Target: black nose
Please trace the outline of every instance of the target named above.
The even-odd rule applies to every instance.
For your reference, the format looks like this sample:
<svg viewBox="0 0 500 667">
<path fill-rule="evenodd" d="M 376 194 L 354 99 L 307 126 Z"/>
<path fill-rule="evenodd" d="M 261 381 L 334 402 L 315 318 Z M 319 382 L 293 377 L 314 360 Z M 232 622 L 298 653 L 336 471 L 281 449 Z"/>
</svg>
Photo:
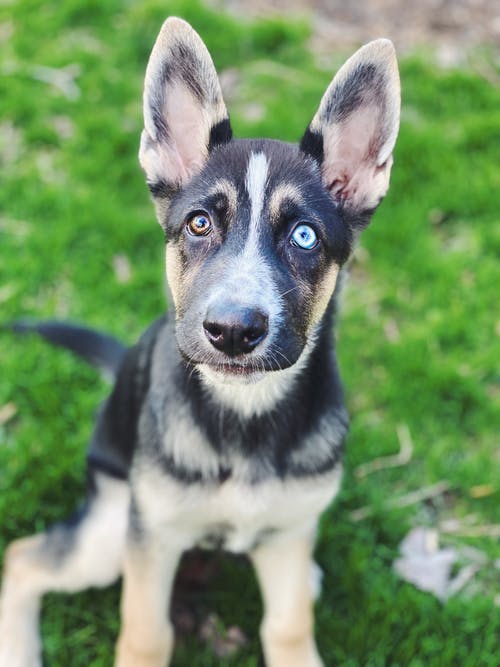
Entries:
<svg viewBox="0 0 500 667">
<path fill-rule="evenodd" d="M 234 356 L 248 353 L 255 349 L 264 339 L 268 332 L 268 316 L 264 313 L 257 309 L 236 304 L 219 304 L 209 307 L 203 325 L 207 338 L 214 347 L 230 356 Z"/>
</svg>

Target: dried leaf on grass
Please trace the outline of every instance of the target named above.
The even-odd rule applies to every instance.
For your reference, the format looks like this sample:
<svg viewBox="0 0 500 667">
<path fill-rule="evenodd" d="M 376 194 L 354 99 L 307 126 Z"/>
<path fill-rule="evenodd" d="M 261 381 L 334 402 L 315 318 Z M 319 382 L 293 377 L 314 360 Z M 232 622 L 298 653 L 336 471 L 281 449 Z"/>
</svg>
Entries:
<svg viewBox="0 0 500 667">
<path fill-rule="evenodd" d="M 439 548 L 439 534 L 436 530 L 422 527 L 418 527 L 411 530 L 405 537 L 400 545 L 401 557 L 395 560 L 393 566 L 395 571 L 402 579 L 411 583 L 421 590 L 432 593 L 439 599 L 444 601 L 461 590 L 475 575 L 481 567 L 481 563 L 473 562 L 463 566 L 459 571 L 456 576 L 452 577 L 452 569 L 459 559 L 461 554 L 455 547 Z"/>
<path fill-rule="evenodd" d="M 451 519 L 442 522 L 440 525 L 441 532 L 451 534 L 456 536 L 473 538 L 477 537 L 500 538 L 500 524 L 491 524 L 475 525 L 455 519 Z"/>
<path fill-rule="evenodd" d="M 40 65 L 33 66 L 32 71 L 33 78 L 48 84 L 52 86 L 64 95 L 68 99 L 74 101 L 80 97 L 80 89 L 75 80 L 81 74 L 81 69 L 79 65 L 73 63 L 61 68 L 56 68 Z"/>
<path fill-rule="evenodd" d="M 394 498 L 388 499 L 384 504 L 384 509 L 397 509 L 416 504 L 424 500 L 435 498 L 450 490 L 450 486 L 447 481 L 443 480 L 435 484 Z M 351 512 L 350 516 L 353 521 L 360 521 L 369 517 L 375 512 L 373 506 L 365 506 Z"/>
<path fill-rule="evenodd" d="M 14 417 L 17 412 L 17 406 L 13 402 L 9 402 L 0 407 L 0 425 L 4 424 Z"/>
<path fill-rule="evenodd" d="M 472 498 L 481 498 L 489 496 L 496 492 L 496 488 L 491 484 L 479 484 L 481 485 L 476 485 L 470 488 L 469 493 Z"/>
<path fill-rule="evenodd" d="M 7 284 L 0 288 L 0 303 L 2 303 L 8 301 L 16 292 L 16 288 L 11 284 Z"/>
<path fill-rule="evenodd" d="M 113 256 L 112 262 L 115 275 L 117 281 L 121 284 L 125 284 L 131 281 L 132 275 L 132 271 L 131 267 L 130 262 L 127 256 L 122 254 L 118 254 Z"/>
</svg>

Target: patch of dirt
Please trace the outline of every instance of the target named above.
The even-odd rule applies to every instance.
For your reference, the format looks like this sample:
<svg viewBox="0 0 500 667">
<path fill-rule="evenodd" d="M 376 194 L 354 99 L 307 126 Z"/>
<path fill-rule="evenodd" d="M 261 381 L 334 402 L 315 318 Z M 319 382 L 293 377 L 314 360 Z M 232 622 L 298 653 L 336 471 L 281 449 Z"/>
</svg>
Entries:
<svg viewBox="0 0 500 667">
<path fill-rule="evenodd" d="M 402 0 L 369 0 L 365 1 L 333 0 L 210 0 L 216 5 L 240 16 L 267 16 L 275 14 L 300 15 L 308 17 L 313 27 L 312 49 L 320 56 L 333 51 L 337 53 L 347 52 L 377 37 L 388 37 L 394 42 L 399 53 L 403 54 L 418 50 L 426 50 L 430 47 L 438 63 L 444 66 L 460 66 L 481 47 L 487 46 L 497 59 L 500 54 L 500 2 L 496 0 L 421 0 L 417 2 L 406 2 Z"/>
</svg>

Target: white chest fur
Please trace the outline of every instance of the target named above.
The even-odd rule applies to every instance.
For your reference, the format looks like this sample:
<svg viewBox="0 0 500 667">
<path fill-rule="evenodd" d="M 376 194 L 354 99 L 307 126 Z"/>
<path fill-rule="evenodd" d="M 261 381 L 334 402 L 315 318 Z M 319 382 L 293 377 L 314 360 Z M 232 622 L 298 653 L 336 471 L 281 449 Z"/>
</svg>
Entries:
<svg viewBox="0 0 500 667">
<path fill-rule="evenodd" d="M 261 537 L 295 534 L 314 531 L 318 517 L 338 492 L 342 472 L 339 466 L 328 474 L 311 478 L 285 481 L 274 479 L 255 484 L 248 484 L 235 479 L 230 479 L 221 484 L 183 484 L 166 477 L 163 471 L 150 467 L 137 471 L 134 490 L 140 516 L 146 530 L 167 546 L 175 544 L 181 549 L 186 549 L 198 544 L 203 544 L 205 538 L 215 533 L 223 533 L 223 547 L 229 551 L 242 552 L 252 549 Z"/>
</svg>

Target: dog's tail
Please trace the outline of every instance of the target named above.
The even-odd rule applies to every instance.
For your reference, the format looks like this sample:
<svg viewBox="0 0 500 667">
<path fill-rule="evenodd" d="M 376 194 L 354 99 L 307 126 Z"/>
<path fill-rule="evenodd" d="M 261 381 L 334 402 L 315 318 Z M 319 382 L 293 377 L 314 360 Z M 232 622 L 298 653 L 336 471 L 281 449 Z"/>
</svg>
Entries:
<svg viewBox="0 0 500 667">
<path fill-rule="evenodd" d="M 17 320 L 3 327 L 20 334 L 37 334 L 53 345 L 68 349 L 72 352 L 100 370 L 103 375 L 109 379 L 115 378 L 126 351 L 127 347 L 112 336 L 79 325 L 52 320 L 41 321 Z"/>
</svg>

